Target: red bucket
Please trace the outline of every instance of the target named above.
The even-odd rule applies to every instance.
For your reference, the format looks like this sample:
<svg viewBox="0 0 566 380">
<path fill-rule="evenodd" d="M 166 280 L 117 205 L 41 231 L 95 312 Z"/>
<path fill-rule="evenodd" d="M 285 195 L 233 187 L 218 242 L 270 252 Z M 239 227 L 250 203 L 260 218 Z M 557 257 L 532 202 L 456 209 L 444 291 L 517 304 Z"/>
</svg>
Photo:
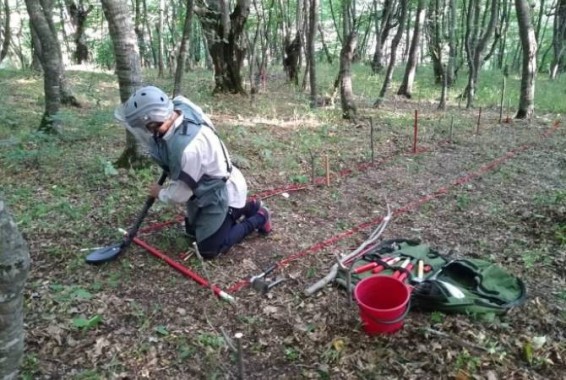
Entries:
<svg viewBox="0 0 566 380">
<path fill-rule="evenodd" d="M 392 333 L 402 328 L 408 309 L 410 294 L 409 288 L 401 281 L 393 277 L 392 276 L 370 276 L 360 281 L 355 287 L 354 294 L 359 307 L 359 311 L 363 324 L 364 330 L 367 334 L 372 335 L 383 333 Z"/>
</svg>

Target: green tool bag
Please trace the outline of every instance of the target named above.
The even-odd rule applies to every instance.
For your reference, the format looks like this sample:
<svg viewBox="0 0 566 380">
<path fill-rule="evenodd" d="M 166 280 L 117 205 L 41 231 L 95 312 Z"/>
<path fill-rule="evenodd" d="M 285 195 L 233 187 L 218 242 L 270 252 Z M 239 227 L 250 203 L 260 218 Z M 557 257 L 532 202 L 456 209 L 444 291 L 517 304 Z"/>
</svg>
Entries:
<svg viewBox="0 0 566 380">
<path fill-rule="evenodd" d="M 371 249 L 352 264 L 352 271 L 350 281 L 350 290 L 352 291 L 356 284 L 364 278 L 374 275 L 371 268 L 360 273 L 355 273 L 356 269 L 372 263 L 375 265 L 382 265 L 385 269 L 378 274 L 381 275 L 391 275 L 397 270 L 404 272 L 408 272 L 407 270 L 400 267 L 404 260 L 409 258 L 415 267 L 409 274 L 409 278 L 414 277 L 416 270 L 416 264 L 418 260 L 422 260 L 424 265 L 427 266 L 427 271 L 424 275 L 424 279 L 431 277 L 434 273 L 441 269 L 449 260 L 443 256 L 426 244 L 422 244 L 419 240 L 415 240 L 401 238 L 397 239 L 384 240 L 375 247 Z M 347 289 L 348 287 L 348 273 L 343 271 L 339 271 L 335 280 L 337 284 Z M 399 257 L 399 261 L 391 265 L 386 262 L 387 259 Z"/>
<path fill-rule="evenodd" d="M 415 284 L 412 294 L 411 303 L 413 308 L 428 311 L 439 311 L 451 313 L 484 314 L 488 313 L 503 314 L 513 307 L 523 304 L 527 295 L 524 283 L 518 278 L 497 265 L 487 261 L 478 259 L 463 259 L 449 262 L 436 273 L 423 282 Z"/>
</svg>

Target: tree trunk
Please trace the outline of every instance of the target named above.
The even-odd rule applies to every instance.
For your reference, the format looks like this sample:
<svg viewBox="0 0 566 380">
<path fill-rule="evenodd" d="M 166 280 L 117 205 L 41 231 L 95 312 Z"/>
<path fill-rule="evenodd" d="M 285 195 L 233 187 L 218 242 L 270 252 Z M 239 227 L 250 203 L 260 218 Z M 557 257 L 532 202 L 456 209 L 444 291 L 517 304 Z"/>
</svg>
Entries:
<svg viewBox="0 0 566 380">
<path fill-rule="evenodd" d="M 199 7 L 194 9 L 199 18 L 206 38 L 209 51 L 213 62 L 215 83 L 214 93 L 235 93 L 246 94 L 243 84 L 242 69 L 246 49 L 244 28 L 250 11 L 250 0 L 238 0 L 232 13 L 229 13 L 229 5 L 227 0 L 204 1 L 198 0 Z"/>
<path fill-rule="evenodd" d="M 89 55 L 88 45 L 86 43 L 86 37 L 85 35 L 87 23 L 87 18 L 89 14 L 93 9 L 93 5 L 89 5 L 86 9 L 82 1 L 77 5 L 74 0 L 65 0 L 67 10 L 70 16 L 71 22 L 75 30 L 74 34 L 75 50 L 73 56 L 76 63 L 81 64 L 84 62 L 88 61 Z"/>
<path fill-rule="evenodd" d="M 134 7 L 134 28 L 137 38 L 138 48 L 143 67 L 147 67 L 151 66 L 151 61 L 149 57 L 150 56 L 148 47 L 147 46 L 144 35 L 144 26 L 145 22 L 142 20 L 145 19 L 144 6 L 144 2 L 141 0 L 135 0 Z M 143 19 L 141 18 L 143 13 Z"/>
<path fill-rule="evenodd" d="M 442 84 L 443 70 L 442 60 L 443 44 L 441 34 L 442 25 L 440 15 L 440 0 L 433 0 L 430 4 L 427 14 L 425 26 L 426 26 L 426 35 L 428 38 L 428 47 L 429 53 L 432 63 L 433 71 L 435 79 L 435 84 Z"/>
<path fill-rule="evenodd" d="M 309 65 L 310 92 L 311 102 L 311 107 L 317 107 L 317 88 L 315 46 L 315 39 L 318 21 L 318 8 L 319 0 L 310 0 L 309 19 L 309 28 L 307 44 L 307 53 Z"/>
<path fill-rule="evenodd" d="M 534 102 L 535 80 L 536 73 L 537 43 L 534 29 L 532 24 L 528 0 L 515 0 L 515 4 L 519 29 L 519 33 L 521 41 L 523 54 L 522 60 L 522 73 L 520 98 L 518 111 L 515 118 L 520 119 L 531 118 L 534 111 Z"/>
<path fill-rule="evenodd" d="M 376 43 L 371 65 L 373 72 L 377 74 L 381 72 L 384 66 L 382 62 L 383 58 L 383 48 L 390 31 L 395 25 L 393 16 L 396 12 L 396 4 L 394 0 L 385 0 L 383 4 L 383 8 L 381 12 L 381 17 L 378 17 L 378 9 L 377 11 L 378 1 L 374 0 L 373 4 L 374 6 L 375 29 L 376 33 L 375 40 L 376 38 Z"/>
<path fill-rule="evenodd" d="M 3 31 L 1 34 L 5 40 L 2 41 L 2 45 L 0 51 L 0 64 L 7 55 L 10 46 L 11 40 L 11 22 L 10 11 L 8 3 L 8 0 L 4 0 L 4 5 L 3 3 L 4 11 L 4 15 L 5 13 L 4 20 Z"/>
<path fill-rule="evenodd" d="M 452 85 L 456 80 L 456 65 L 458 53 L 457 45 L 456 30 L 456 0 L 449 0 L 449 13 L 448 20 L 449 18 L 448 29 L 448 36 L 449 56 L 445 74 L 446 78 L 446 82 L 448 86 L 452 86 Z"/>
<path fill-rule="evenodd" d="M 190 40 L 191 34 L 193 15 L 194 0 L 186 0 L 186 11 L 184 24 L 182 37 L 177 58 L 177 65 L 175 75 L 174 85 L 173 96 L 178 96 L 181 92 L 181 88 L 183 76 L 187 53 L 187 46 Z"/>
<path fill-rule="evenodd" d="M 410 99 L 412 96 L 412 91 L 416 70 L 421 33 L 423 23 L 426 12 L 426 0 L 419 0 L 418 2 L 414 28 L 408 59 L 402 84 L 398 90 L 397 94 Z"/>
<path fill-rule="evenodd" d="M 342 115 L 344 119 L 353 119 L 356 115 L 356 110 L 352 85 L 351 66 L 357 42 L 357 34 L 355 30 L 350 32 L 346 39 L 344 41 L 340 56 L 340 70 L 339 74 L 340 80 L 341 105 L 342 109 Z"/>
<path fill-rule="evenodd" d="M 483 35 L 480 34 L 479 20 L 480 18 L 480 7 L 479 0 L 470 0 L 466 29 L 466 49 L 469 73 L 467 86 L 465 92 L 467 99 L 467 108 L 472 108 L 475 97 L 475 93 L 477 85 L 479 71 L 484 61 L 482 56 L 489 40 L 494 32 L 498 15 L 498 10 L 499 0 L 491 0 L 489 21 L 487 27 L 483 29 Z M 485 13 L 484 18 L 488 15 Z M 486 8 L 485 12 L 489 12 Z"/>
<path fill-rule="evenodd" d="M 157 51 L 158 73 L 158 77 L 163 79 L 164 75 L 164 55 L 163 36 L 164 14 L 165 0 L 159 0 L 158 20 L 156 32 L 157 44 Z"/>
<path fill-rule="evenodd" d="M 43 70 L 41 60 L 40 58 L 42 49 L 41 48 L 41 42 L 30 21 L 30 26 L 32 58 L 31 65 L 32 70 L 37 73 L 42 74 Z"/>
<path fill-rule="evenodd" d="M 40 53 L 39 57 L 44 74 L 44 83 L 45 111 L 39 126 L 39 130 L 49 133 L 59 133 L 62 125 L 59 116 L 59 112 L 61 104 L 60 77 L 62 69 L 61 55 L 59 51 L 59 45 L 56 37 L 52 32 L 49 19 L 52 15 L 52 3 L 49 1 L 45 1 L 40 4 L 40 0 L 26 0 L 26 5 L 33 31 L 36 35 L 39 43 Z"/>
<path fill-rule="evenodd" d="M 404 26 L 407 20 L 409 3 L 408 5 L 408 0 L 400 0 L 399 4 L 400 10 L 399 8 L 400 13 L 398 25 L 396 33 L 392 40 L 391 47 L 391 51 L 389 55 L 390 59 L 384 79 L 384 80 L 378 99 L 374 102 L 374 106 L 378 107 L 382 103 L 386 93 L 389 88 L 392 78 L 396 60 L 397 52 L 398 47 L 403 35 L 404 30 Z"/>
<path fill-rule="evenodd" d="M 30 259 L 27 245 L 18 230 L 16 224 L 9 214 L 4 202 L 0 197 L 0 378 L 6 380 L 17 379 L 19 367 L 23 357 L 24 349 L 23 292 L 30 265 Z"/>
<path fill-rule="evenodd" d="M 116 72 L 118 79 L 121 102 L 125 102 L 130 96 L 136 88 L 140 87 L 142 80 L 141 65 L 136 36 L 131 20 L 131 15 L 128 7 L 128 3 L 124 0 L 102 0 L 102 5 L 103 11 L 108 22 L 110 36 L 113 42 L 116 65 Z M 128 132 L 126 132 L 126 146 L 124 151 L 116 162 L 116 166 L 121 167 L 136 167 L 147 166 L 149 161 L 142 154 L 134 137 Z"/>
<path fill-rule="evenodd" d="M 327 59 L 328 64 L 331 65 L 332 65 L 333 62 L 332 55 L 331 55 L 327 45 L 324 38 L 324 33 L 322 28 L 320 24 L 318 24 L 318 30 L 320 34 L 321 42 L 323 49 L 324 52 Z"/>
<path fill-rule="evenodd" d="M 284 55 L 283 65 L 289 81 L 297 86 L 298 86 L 299 74 L 299 62 L 301 46 L 300 30 L 296 35 L 292 42 L 289 41 L 289 38 L 285 39 L 284 43 L 285 57 Z"/>
<path fill-rule="evenodd" d="M 553 32 L 552 43 L 554 56 L 551 64 L 550 73 L 550 79 L 556 79 L 565 61 L 566 49 L 566 0 L 559 0 L 559 1 L 556 7 L 553 26 Z"/>
</svg>

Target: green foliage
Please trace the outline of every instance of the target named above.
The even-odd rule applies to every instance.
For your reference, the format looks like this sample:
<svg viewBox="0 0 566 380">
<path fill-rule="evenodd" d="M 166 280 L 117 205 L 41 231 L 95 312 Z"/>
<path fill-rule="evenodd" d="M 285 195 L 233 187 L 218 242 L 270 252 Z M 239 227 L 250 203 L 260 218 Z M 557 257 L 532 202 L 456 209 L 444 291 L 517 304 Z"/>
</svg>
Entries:
<svg viewBox="0 0 566 380">
<path fill-rule="evenodd" d="M 115 63 L 114 53 L 112 40 L 108 34 L 106 37 L 100 40 L 90 40 L 90 49 L 93 54 L 94 62 L 98 65 L 107 69 L 111 69 Z"/>
<path fill-rule="evenodd" d="M 481 358 L 474 356 L 472 356 L 468 351 L 464 350 L 458 354 L 456 358 L 456 363 L 455 365 L 457 369 L 463 369 L 468 371 L 472 373 L 476 372 L 481 364 Z"/>
<path fill-rule="evenodd" d="M 222 347 L 226 344 L 224 340 L 221 336 L 208 333 L 202 333 L 197 336 L 197 341 L 200 345 L 214 349 Z"/>
<path fill-rule="evenodd" d="M 102 323 L 102 317 L 99 315 L 94 315 L 94 316 L 88 319 L 80 317 L 81 318 L 73 318 L 72 321 L 73 326 L 79 329 L 86 330 L 92 329 L 101 323 Z"/>
</svg>

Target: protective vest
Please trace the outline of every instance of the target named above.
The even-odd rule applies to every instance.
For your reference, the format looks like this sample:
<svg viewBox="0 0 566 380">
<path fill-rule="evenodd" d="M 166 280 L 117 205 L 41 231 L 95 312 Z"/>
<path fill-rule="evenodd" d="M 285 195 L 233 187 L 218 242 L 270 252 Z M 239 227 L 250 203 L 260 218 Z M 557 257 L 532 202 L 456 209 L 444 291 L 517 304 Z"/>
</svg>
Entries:
<svg viewBox="0 0 566 380">
<path fill-rule="evenodd" d="M 229 177 L 229 173 L 227 177 L 215 178 L 204 175 L 195 185 L 187 183 L 194 193 L 187 203 L 187 216 L 190 224 L 195 230 L 196 239 L 199 242 L 209 237 L 219 229 L 228 214 L 228 195 L 226 184 Z M 183 123 L 173 131 L 173 136 L 167 140 L 155 136 L 151 152 L 152 158 L 169 174 L 169 178 L 174 181 L 181 180 L 182 169 L 181 162 L 184 150 L 199 132 L 204 125 L 202 117 L 188 105 L 182 102 L 173 101 L 175 110 L 181 111 L 183 115 Z M 220 142 L 226 160 L 227 172 L 231 173 L 231 165 L 222 142 Z"/>
</svg>

